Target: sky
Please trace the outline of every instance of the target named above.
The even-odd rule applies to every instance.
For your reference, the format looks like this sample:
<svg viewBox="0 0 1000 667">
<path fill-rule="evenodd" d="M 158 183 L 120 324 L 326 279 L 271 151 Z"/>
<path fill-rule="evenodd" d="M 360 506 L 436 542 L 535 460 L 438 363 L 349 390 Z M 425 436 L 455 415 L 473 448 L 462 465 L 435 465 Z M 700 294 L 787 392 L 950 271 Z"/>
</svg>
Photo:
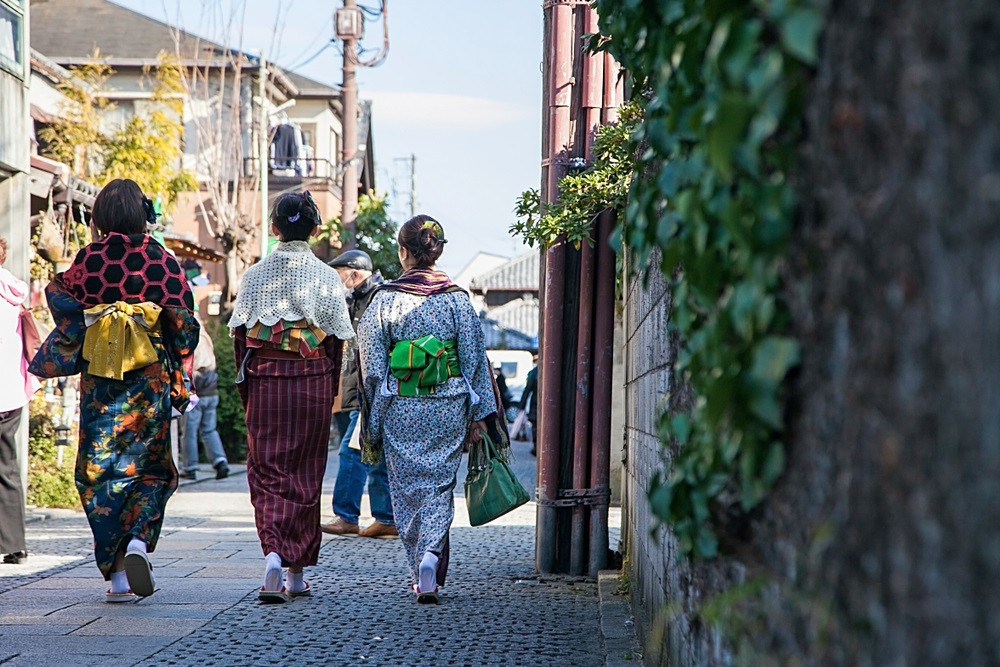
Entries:
<svg viewBox="0 0 1000 667">
<path fill-rule="evenodd" d="M 399 190 L 392 207 L 397 223 L 409 216 L 409 164 L 402 159 L 415 154 L 416 211 L 434 216 L 443 224 L 449 242 L 438 266 L 454 276 L 479 250 L 512 257 L 529 249 L 508 234 L 516 198 L 525 189 L 538 187 L 540 176 L 542 8 L 540 0 L 394 0 L 389 3 L 389 53 L 381 67 L 358 69 L 359 98 L 372 100 L 377 189 L 392 196 L 394 183 Z M 342 82 L 339 43 L 319 51 L 333 35 L 332 11 L 343 3 L 310 0 L 125 0 L 114 2 L 216 41 L 220 36 L 204 13 L 207 5 L 229 16 L 228 8 L 246 6 L 242 48 L 249 53 L 267 52 L 267 59 L 322 83 L 338 85 Z M 379 20 L 366 22 L 365 48 L 378 48 L 383 34 Z M 378 9 L 380 0 L 359 0 L 362 5 Z"/>
</svg>

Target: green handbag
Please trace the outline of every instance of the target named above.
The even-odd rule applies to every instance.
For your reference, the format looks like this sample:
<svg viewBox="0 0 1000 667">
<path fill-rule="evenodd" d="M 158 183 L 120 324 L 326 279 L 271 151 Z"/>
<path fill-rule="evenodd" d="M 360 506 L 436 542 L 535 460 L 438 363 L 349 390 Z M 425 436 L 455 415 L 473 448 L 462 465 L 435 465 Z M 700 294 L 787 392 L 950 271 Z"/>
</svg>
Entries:
<svg viewBox="0 0 1000 667">
<path fill-rule="evenodd" d="M 465 483 L 465 496 L 471 525 L 476 526 L 485 524 L 526 503 L 530 498 L 528 493 L 518 481 L 506 461 L 499 457 L 496 446 L 487 434 L 483 433 L 482 441 L 471 443 L 470 447 L 468 471 Z"/>
</svg>

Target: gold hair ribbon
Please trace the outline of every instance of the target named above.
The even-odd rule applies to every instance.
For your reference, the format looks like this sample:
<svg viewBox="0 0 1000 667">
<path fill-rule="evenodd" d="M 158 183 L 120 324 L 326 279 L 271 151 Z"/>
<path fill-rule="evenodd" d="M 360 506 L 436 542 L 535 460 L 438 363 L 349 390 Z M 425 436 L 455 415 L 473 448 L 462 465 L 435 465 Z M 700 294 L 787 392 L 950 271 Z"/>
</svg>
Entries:
<svg viewBox="0 0 1000 667">
<path fill-rule="evenodd" d="M 156 351 L 148 336 L 157 324 L 162 307 L 150 302 L 134 304 L 119 301 L 112 304 L 103 304 L 84 310 L 84 316 L 87 327 L 83 348 L 83 357 L 90 362 L 89 374 L 122 381 L 124 373 L 150 365 L 158 360 Z"/>
</svg>

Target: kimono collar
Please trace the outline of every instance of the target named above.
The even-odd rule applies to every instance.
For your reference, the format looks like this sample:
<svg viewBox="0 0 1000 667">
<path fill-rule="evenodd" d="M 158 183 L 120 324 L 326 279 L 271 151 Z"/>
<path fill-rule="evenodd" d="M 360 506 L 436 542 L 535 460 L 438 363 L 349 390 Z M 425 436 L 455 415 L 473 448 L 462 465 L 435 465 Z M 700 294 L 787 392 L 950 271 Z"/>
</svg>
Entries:
<svg viewBox="0 0 1000 667">
<path fill-rule="evenodd" d="M 452 282 L 446 273 L 425 268 L 413 268 L 403 273 L 399 278 L 381 285 L 376 289 L 397 291 L 420 296 L 429 296 L 453 292 L 465 292 L 465 290 Z"/>
<path fill-rule="evenodd" d="M 289 252 L 294 253 L 313 252 L 307 241 L 293 240 L 295 241 L 282 241 L 277 244 L 274 249 L 274 252 Z"/>
</svg>

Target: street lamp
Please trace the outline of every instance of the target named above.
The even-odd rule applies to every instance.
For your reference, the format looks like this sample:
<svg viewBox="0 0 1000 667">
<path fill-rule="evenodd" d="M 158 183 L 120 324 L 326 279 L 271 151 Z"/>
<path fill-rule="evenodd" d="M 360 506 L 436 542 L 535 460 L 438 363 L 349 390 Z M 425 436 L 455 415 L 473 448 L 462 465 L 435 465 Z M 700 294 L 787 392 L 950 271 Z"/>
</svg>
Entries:
<svg viewBox="0 0 1000 667">
<path fill-rule="evenodd" d="M 69 425 L 61 424 L 55 427 L 56 438 L 55 443 L 57 447 L 57 465 L 61 467 L 63 462 L 64 449 L 69 446 L 70 442 L 69 435 L 71 429 Z"/>
</svg>

